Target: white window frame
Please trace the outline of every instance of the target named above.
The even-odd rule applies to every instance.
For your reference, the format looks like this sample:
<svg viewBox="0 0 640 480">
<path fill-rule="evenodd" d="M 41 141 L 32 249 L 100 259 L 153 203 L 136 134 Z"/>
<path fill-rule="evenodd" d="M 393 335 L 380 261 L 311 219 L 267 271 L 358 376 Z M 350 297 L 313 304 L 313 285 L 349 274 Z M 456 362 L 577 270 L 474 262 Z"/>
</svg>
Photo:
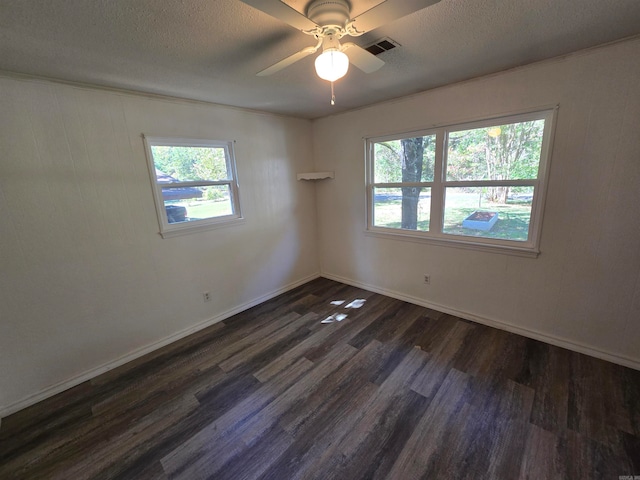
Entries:
<svg viewBox="0 0 640 480">
<path fill-rule="evenodd" d="M 542 219 L 546 194 L 557 110 L 557 106 L 534 111 L 500 116 L 426 129 L 381 136 L 365 137 L 366 185 L 366 200 L 367 233 L 371 235 L 393 236 L 395 238 L 441 245 L 533 257 L 537 257 L 540 253 L 539 247 L 542 228 Z M 545 120 L 537 179 L 517 180 L 496 180 L 446 181 L 446 154 L 449 133 L 460 131 L 528 121 Z M 509 240 L 448 234 L 443 232 L 446 187 L 484 187 L 486 186 L 524 186 L 533 187 L 534 191 L 527 241 Z M 401 183 L 375 183 L 374 171 L 375 167 L 374 144 L 386 141 L 436 135 L 436 148 L 433 182 Z M 429 231 L 424 231 L 374 226 L 374 188 L 399 188 L 408 186 L 427 187 L 431 189 L 431 201 Z"/>
<path fill-rule="evenodd" d="M 243 222 L 240 205 L 239 190 L 234 149 L 234 141 L 226 141 L 202 139 L 196 139 L 181 137 L 163 137 L 142 135 L 153 192 L 160 233 L 163 238 L 171 237 Z M 151 146 L 211 147 L 224 149 L 227 170 L 230 174 L 231 179 L 172 182 L 169 186 L 174 187 L 201 187 L 223 185 L 229 186 L 232 214 L 192 221 L 171 223 L 168 222 L 162 191 L 169 184 L 157 182 L 156 169 Z"/>
</svg>

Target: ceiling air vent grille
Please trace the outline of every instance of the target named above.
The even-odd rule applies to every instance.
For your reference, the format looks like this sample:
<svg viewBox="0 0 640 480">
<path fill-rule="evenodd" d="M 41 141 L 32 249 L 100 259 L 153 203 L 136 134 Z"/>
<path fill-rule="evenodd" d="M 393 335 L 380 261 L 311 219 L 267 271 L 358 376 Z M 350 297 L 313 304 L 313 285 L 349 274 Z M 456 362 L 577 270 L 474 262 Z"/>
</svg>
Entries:
<svg viewBox="0 0 640 480">
<path fill-rule="evenodd" d="M 395 48 L 401 45 L 396 42 L 388 37 L 375 41 L 373 44 L 363 48 L 374 55 L 378 55 L 384 52 Z"/>
</svg>

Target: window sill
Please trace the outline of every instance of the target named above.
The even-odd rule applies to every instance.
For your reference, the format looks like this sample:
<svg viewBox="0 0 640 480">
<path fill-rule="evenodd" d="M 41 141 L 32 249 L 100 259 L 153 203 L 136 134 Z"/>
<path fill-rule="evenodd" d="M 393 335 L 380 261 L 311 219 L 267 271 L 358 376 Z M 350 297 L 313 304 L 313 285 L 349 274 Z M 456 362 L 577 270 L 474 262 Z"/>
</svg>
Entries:
<svg viewBox="0 0 640 480">
<path fill-rule="evenodd" d="M 422 233 L 414 233 L 407 231 L 397 231 L 393 230 L 376 228 L 375 230 L 365 230 L 365 235 L 375 237 L 420 243 L 424 243 L 438 246 L 459 248 L 494 253 L 518 256 L 532 258 L 537 258 L 541 253 L 537 248 L 525 246 L 521 247 L 517 246 L 497 244 L 492 244 L 474 241 L 466 238 L 457 239 L 445 237 L 428 236 Z"/>
<path fill-rule="evenodd" d="M 196 233 L 201 231 L 205 231 L 225 227 L 229 227 L 244 224 L 246 219 L 239 217 L 237 218 L 227 219 L 223 221 L 205 222 L 185 222 L 177 227 L 167 229 L 159 232 L 163 239 Z"/>
</svg>

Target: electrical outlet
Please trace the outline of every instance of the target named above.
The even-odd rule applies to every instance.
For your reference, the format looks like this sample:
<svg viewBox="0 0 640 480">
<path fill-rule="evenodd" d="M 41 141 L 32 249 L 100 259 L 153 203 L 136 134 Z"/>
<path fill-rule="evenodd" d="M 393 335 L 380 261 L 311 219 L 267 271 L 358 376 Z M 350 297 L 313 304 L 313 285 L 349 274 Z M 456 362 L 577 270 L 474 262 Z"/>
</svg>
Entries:
<svg viewBox="0 0 640 480">
<path fill-rule="evenodd" d="M 203 292 L 203 296 L 204 302 L 209 302 L 211 300 L 211 296 L 210 292 Z"/>
<path fill-rule="evenodd" d="M 426 284 L 430 284 L 431 279 L 429 274 L 424 274 L 424 283 Z"/>
</svg>

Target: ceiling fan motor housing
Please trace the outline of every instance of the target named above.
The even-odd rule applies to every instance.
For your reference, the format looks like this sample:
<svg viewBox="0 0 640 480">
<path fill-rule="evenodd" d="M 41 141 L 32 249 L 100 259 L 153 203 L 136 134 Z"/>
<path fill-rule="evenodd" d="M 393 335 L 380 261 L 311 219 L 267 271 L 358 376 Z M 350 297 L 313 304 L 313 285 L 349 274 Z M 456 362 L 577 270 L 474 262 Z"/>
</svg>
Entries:
<svg viewBox="0 0 640 480">
<path fill-rule="evenodd" d="M 350 12 L 351 8 L 349 3 L 345 0 L 315 0 L 310 3 L 307 9 L 307 17 L 317 24 L 323 27 L 332 26 L 343 28 L 350 18 Z"/>
</svg>

